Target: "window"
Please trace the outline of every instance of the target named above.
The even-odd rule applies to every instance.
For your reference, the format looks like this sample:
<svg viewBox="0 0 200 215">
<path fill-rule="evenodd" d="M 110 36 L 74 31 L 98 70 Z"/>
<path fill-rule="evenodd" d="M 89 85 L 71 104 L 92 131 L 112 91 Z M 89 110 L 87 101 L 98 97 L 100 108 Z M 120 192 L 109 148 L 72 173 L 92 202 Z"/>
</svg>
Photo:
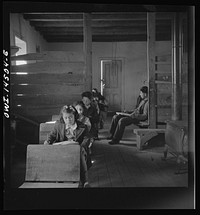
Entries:
<svg viewBox="0 0 200 215">
<path fill-rule="evenodd" d="M 27 51 L 26 42 L 22 40 L 16 36 L 15 37 L 15 45 L 19 47 L 19 50 L 16 54 L 16 56 L 27 54 Z M 28 64 L 27 63 L 26 61 L 19 60 L 21 61 L 16 61 L 16 65 Z"/>
</svg>

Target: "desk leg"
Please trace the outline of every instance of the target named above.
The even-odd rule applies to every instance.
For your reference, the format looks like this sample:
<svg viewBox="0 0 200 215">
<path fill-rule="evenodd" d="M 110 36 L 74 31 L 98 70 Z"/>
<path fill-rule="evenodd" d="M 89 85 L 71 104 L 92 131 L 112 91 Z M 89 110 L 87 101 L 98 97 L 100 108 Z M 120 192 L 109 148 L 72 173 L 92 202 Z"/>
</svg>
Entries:
<svg viewBox="0 0 200 215">
<path fill-rule="evenodd" d="M 168 147 L 165 143 L 164 153 L 164 157 L 162 157 L 162 160 L 166 161 L 167 156 L 168 152 Z"/>
</svg>

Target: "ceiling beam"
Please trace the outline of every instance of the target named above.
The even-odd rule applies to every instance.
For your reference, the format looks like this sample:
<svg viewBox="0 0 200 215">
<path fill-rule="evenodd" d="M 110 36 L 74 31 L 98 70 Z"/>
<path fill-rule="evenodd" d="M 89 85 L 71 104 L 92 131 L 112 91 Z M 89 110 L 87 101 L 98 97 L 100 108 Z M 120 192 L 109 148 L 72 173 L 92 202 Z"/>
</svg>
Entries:
<svg viewBox="0 0 200 215">
<path fill-rule="evenodd" d="M 110 35 L 101 35 L 103 36 L 97 35 L 93 35 L 92 38 L 92 42 L 101 42 L 126 41 L 147 41 L 147 35 L 145 34 L 137 34 L 135 35 L 114 35 L 116 36 Z M 48 42 L 83 42 L 83 36 L 81 35 L 72 35 L 68 36 L 52 36 L 44 37 L 47 41 Z M 156 34 L 156 40 L 159 41 L 166 41 L 171 40 L 171 36 L 170 34 L 162 33 L 158 33 L 160 34 Z"/>
<path fill-rule="evenodd" d="M 101 34 L 107 33 L 109 34 L 114 33 L 119 33 L 128 34 L 132 32 L 134 33 L 137 32 L 146 32 L 146 26 L 124 26 L 120 27 L 93 27 L 92 29 L 92 33 L 95 34 Z M 75 33 L 79 34 L 83 33 L 83 28 L 81 27 L 74 27 L 68 28 L 60 27 L 62 28 L 52 27 L 36 27 L 35 29 L 43 34 L 77 34 Z M 156 26 L 158 32 L 159 31 L 169 31 L 171 28 L 170 24 L 165 26 Z"/>
<path fill-rule="evenodd" d="M 72 21 L 74 20 L 79 21 L 83 20 L 83 13 L 37 13 L 26 13 L 22 16 L 24 16 L 24 19 L 31 21 Z M 135 12 L 133 13 L 129 12 L 123 13 L 125 12 L 114 13 L 110 12 L 112 13 L 92 13 L 91 16 L 92 20 L 116 20 L 114 21 L 121 20 L 147 20 L 147 14 L 144 12 Z M 157 13 L 156 19 L 171 19 L 172 15 L 171 13 Z"/>
<path fill-rule="evenodd" d="M 83 27 L 83 21 L 30 21 L 30 24 L 35 27 Z M 94 21 L 93 19 L 92 23 L 92 27 L 109 27 L 120 26 L 138 26 L 145 25 L 146 27 L 146 21 L 144 20 L 132 21 L 130 22 L 129 20 L 119 21 Z M 169 20 L 157 20 L 157 25 L 167 25 L 171 24 L 171 21 Z"/>
</svg>

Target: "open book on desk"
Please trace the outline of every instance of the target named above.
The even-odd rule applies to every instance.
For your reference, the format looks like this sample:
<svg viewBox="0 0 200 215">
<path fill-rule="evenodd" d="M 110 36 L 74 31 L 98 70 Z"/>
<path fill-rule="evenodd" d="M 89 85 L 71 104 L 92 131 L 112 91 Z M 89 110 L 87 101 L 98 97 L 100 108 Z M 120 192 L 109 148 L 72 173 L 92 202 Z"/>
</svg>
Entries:
<svg viewBox="0 0 200 215">
<path fill-rule="evenodd" d="M 70 145 L 68 144 L 73 145 L 78 145 L 79 143 L 72 140 L 67 140 L 69 141 L 64 141 L 55 143 L 52 145 Z"/>
<path fill-rule="evenodd" d="M 132 113 L 122 112 L 116 112 L 117 115 L 130 116 L 131 116 Z"/>
</svg>

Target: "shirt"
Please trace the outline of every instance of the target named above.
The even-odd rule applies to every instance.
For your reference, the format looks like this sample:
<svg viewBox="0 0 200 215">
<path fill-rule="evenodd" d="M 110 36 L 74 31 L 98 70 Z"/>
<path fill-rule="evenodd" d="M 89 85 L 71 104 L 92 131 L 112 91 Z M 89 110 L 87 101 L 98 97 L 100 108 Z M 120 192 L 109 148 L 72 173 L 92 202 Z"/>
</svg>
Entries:
<svg viewBox="0 0 200 215">
<path fill-rule="evenodd" d="M 73 140 L 75 138 L 75 134 L 74 131 L 76 130 L 77 126 L 76 122 L 74 125 L 66 125 L 65 128 L 65 136 L 66 136 L 68 140 Z"/>
</svg>

